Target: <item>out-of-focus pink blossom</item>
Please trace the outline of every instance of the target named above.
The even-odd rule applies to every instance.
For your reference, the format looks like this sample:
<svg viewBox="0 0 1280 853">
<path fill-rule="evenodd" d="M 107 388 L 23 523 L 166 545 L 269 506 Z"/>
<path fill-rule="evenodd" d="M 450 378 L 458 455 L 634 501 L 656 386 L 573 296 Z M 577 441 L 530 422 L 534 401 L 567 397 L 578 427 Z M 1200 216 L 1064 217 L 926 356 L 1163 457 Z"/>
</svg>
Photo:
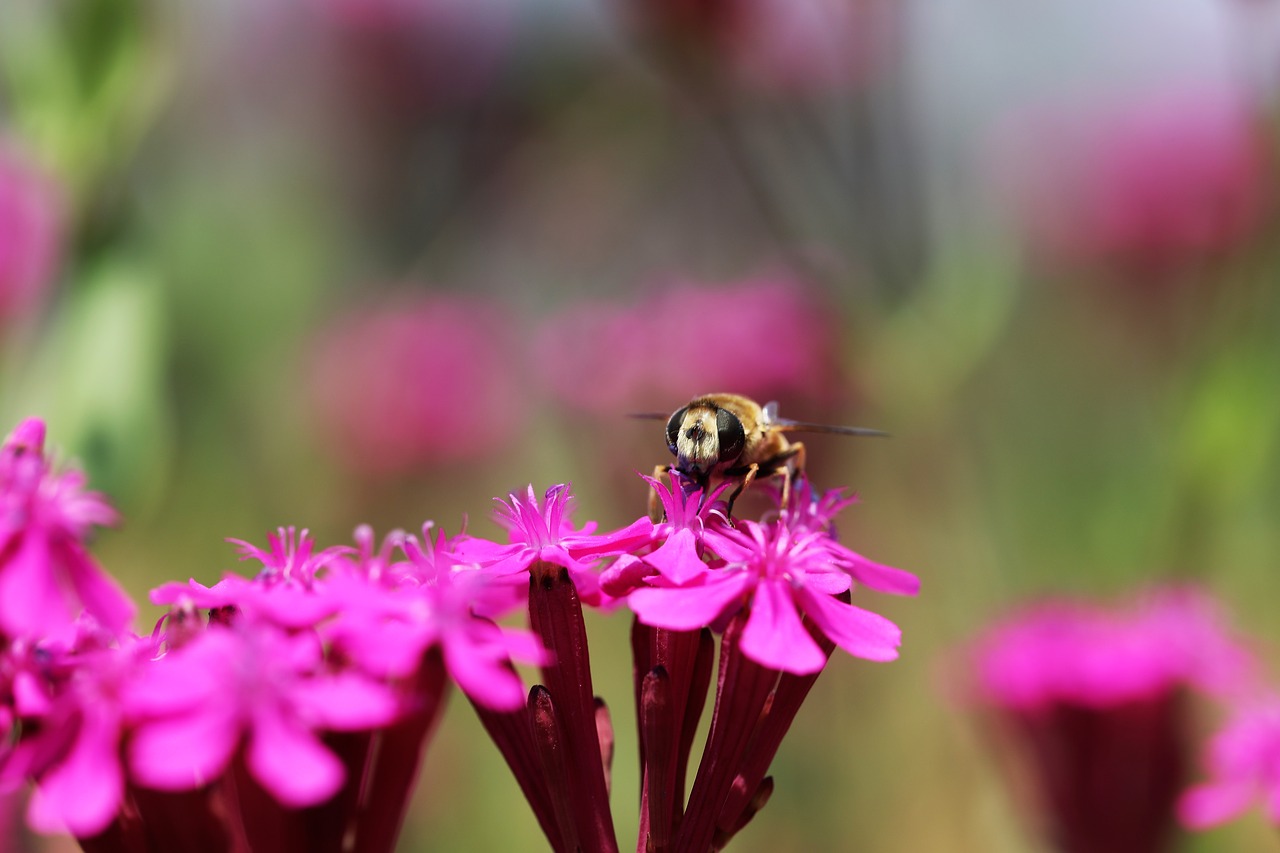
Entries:
<svg viewBox="0 0 1280 853">
<path fill-rule="evenodd" d="M 1271 694 L 1241 702 L 1228 724 L 1212 738 L 1207 751 L 1210 780 L 1195 786 L 1185 792 L 1178 804 L 1179 817 L 1187 827 L 1205 829 L 1235 818 L 1260 800 L 1270 823 L 1280 825 L 1280 696 Z"/>
<path fill-rule="evenodd" d="M 1171 589 L 1154 593 L 1131 609 L 1115 609 L 1077 601 L 1055 601 L 1036 605 L 991 628 L 979 641 L 974 651 L 978 694 L 982 700 L 1003 708 L 1030 709 L 1063 702 L 1099 709 L 1157 695 L 1187 686 L 1222 695 L 1245 687 L 1253 677 L 1253 656 L 1230 635 L 1218 607 L 1206 596 L 1192 589 Z"/>
<path fill-rule="evenodd" d="M 1256 232 L 1271 201 L 1269 186 L 1272 169 L 1256 115 L 1237 93 L 1202 88 L 1091 105 L 1029 111 L 1009 119 L 996 135 L 994 166 L 1018 216 L 1025 222 L 1033 243 L 1052 259 L 1112 262 L 1144 269 L 1162 269 L 1234 248 Z"/>
<path fill-rule="evenodd" d="M 336 318 L 319 336 L 309 368 L 311 393 L 320 433 L 334 454 L 353 468 L 373 474 L 387 474 L 418 466 L 471 460 L 488 456 L 513 441 L 523 425 L 523 389 L 515 328 L 503 312 L 483 299 L 438 295 L 394 299 L 376 307 L 355 310 Z"/>
<path fill-rule="evenodd" d="M 401 534 L 395 539 L 409 561 L 377 579 L 348 572 L 334 572 L 329 581 L 331 595 L 344 602 L 343 614 L 324 632 L 346 656 L 374 676 L 405 677 L 418 667 L 425 650 L 439 646 L 448 673 L 472 700 L 496 711 L 511 711 L 524 706 L 527 692 L 510 661 L 539 665 L 549 662 L 545 652 L 530 632 L 500 627 L 475 613 L 493 610 L 510 600 L 503 587 L 475 566 L 460 563 L 449 550 L 441 533 L 433 543 L 430 527 L 424 527 L 422 540 Z"/>
<path fill-rule="evenodd" d="M 44 661 L 39 674 L 41 694 L 38 702 L 25 701 L 15 708 L 34 735 L 20 740 L 0 764 L 0 790 L 9 790 L 26 775 L 38 782 L 27 809 L 28 824 L 38 831 L 47 833 L 67 831 L 84 838 L 102 832 L 115 816 L 124 797 L 125 774 L 119 753 L 131 710 L 126 697 L 141 665 L 154 650 L 150 641 L 122 637 L 122 647 L 106 647 L 103 635 L 93 631 L 83 635 L 77 644 L 90 643 L 88 647 L 66 648 L 56 644 L 43 645 L 34 655 Z"/>
<path fill-rule="evenodd" d="M 13 145 L 0 141 L 0 322 L 11 322 L 27 315 L 38 305 L 56 273 L 62 246 L 63 213 L 60 193 L 50 178 L 44 175 Z"/>
<path fill-rule="evenodd" d="M 773 396 L 798 396 L 829 403 L 832 387 L 839 387 L 835 316 L 815 295 L 789 278 L 763 278 L 718 285 L 678 282 L 651 292 L 634 303 L 581 303 L 550 319 L 541 332 L 537 349 L 545 383 L 558 398 L 581 409 L 611 415 L 636 409 L 638 401 L 685 401 L 696 394 L 725 389 L 765 400 Z"/>
<path fill-rule="evenodd" d="M 1184 780 L 1190 734 L 1186 716 L 1187 687 L 1222 694 L 1247 689 L 1254 677 L 1251 656 L 1230 635 L 1216 606 L 1202 592 L 1177 588 L 1155 592 L 1134 606 L 1110 608 L 1084 602 L 1064 601 L 1037 605 L 988 630 L 972 648 L 973 701 L 988 714 L 997 747 L 1006 747 L 1029 772 L 1013 774 L 1012 784 L 1028 808 L 1030 820 L 1064 853 L 1112 853 L 1169 850 L 1175 827 L 1175 805 Z"/>
<path fill-rule="evenodd" d="M 110 631 L 123 631 L 134 615 L 134 606 L 118 585 L 97 566 L 82 543 L 94 525 L 114 524 L 117 515 L 100 494 L 84 490 L 85 476 L 77 471 L 54 472 L 44 454 L 45 425 L 39 419 L 29 419 L 18 425 L 0 449 L 0 633 L 11 637 L 52 635 L 73 624 L 83 609 Z"/>
<path fill-rule="evenodd" d="M 358 730 L 387 725 L 400 710 L 391 690 L 355 672 L 325 672 L 321 647 L 314 634 L 289 635 L 267 624 L 242 621 L 233 627 L 213 626 L 145 669 L 134 684 L 129 706 L 142 718 L 128 746 L 131 775 L 142 784 L 162 790 L 186 790 L 216 779 L 228 765 L 244 738 L 248 769 L 281 802 L 293 808 L 316 804 L 335 794 L 345 777 L 340 760 L 319 741 L 323 730 Z"/>
</svg>

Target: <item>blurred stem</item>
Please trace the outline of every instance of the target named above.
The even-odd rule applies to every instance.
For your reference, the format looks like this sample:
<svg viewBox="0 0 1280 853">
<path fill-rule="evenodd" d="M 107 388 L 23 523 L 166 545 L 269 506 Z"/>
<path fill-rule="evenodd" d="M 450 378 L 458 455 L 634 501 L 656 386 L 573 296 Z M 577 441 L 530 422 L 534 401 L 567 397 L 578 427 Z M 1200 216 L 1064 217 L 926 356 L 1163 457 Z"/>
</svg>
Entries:
<svg viewBox="0 0 1280 853">
<path fill-rule="evenodd" d="M 831 281 L 832 276 L 800 248 L 801 238 L 791 217 L 786 212 L 779 196 L 763 177 L 763 171 L 749 147 L 744 128 L 738 117 L 729 88 L 711 77 L 689 81 L 677 79 L 671 74 L 663 74 L 675 97 L 688 96 L 697 112 L 703 115 L 716 138 L 721 144 L 730 166 L 736 173 L 780 253 L 792 268 L 815 283 L 832 286 L 838 283 Z M 850 258 L 850 276 L 856 280 L 868 280 L 868 273 Z M 687 89 L 680 89 L 679 82 L 688 83 Z"/>
</svg>

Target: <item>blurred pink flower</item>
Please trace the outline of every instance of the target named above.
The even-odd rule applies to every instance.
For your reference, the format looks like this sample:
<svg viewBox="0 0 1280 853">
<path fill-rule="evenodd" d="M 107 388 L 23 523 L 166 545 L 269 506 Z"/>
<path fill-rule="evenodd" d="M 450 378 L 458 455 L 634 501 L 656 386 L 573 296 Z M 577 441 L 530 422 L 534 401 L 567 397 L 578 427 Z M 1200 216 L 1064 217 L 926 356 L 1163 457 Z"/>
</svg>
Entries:
<svg viewBox="0 0 1280 853">
<path fill-rule="evenodd" d="M 1063 702 L 1102 709 L 1136 699 L 1151 698 L 1188 685 L 1213 694 L 1227 694 L 1252 682 L 1254 657 L 1228 633 L 1224 616 L 1212 600 L 1195 590 L 1174 588 L 1155 592 L 1130 609 L 1115 609 L 1078 601 L 1051 601 L 1031 607 L 986 631 L 973 650 L 979 699 L 1001 708 L 1028 710 Z"/>
<path fill-rule="evenodd" d="M 56 274 L 62 246 L 63 215 L 61 194 L 51 179 L 41 173 L 13 146 L 0 142 L 0 322 L 12 321 L 23 317 L 37 307 Z"/>
<path fill-rule="evenodd" d="M 248 768 L 255 778 L 284 805 L 297 808 L 322 802 L 337 791 L 345 778 L 341 761 L 319 740 L 321 730 L 351 731 L 385 726 L 399 715 L 399 705 L 391 690 L 354 671 L 328 672 L 323 665 L 321 644 L 313 634 L 289 635 L 269 625 L 245 621 L 232 628 L 214 625 L 144 669 L 133 683 L 127 705 L 142 719 L 129 743 L 128 754 L 132 777 L 145 786 L 163 790 L 186 790 L 217 778 L 231 761 L 244 738 Z"/>
<path fill-rule="evenodd" d="M 134 615 L 134 605 L 111 577 L 101 571 L 83 545 L 93 526 L 116 523 L 116 513 L 100 494 L 84 490 L 85 476 L 79 471 L 54 472 L 44 453 L 45 424 L 34 417 L 19 424 L 0 448 L 0 634 L 12 637 L 52 635 L 72 624 L 84 610 L 111 632 L 123 631 Z"/>
<path fill-rule="evenodd" d="M 1032 241 L 1054 259 L 1116 262 L 1144 269 L 1161 269 L 1236 247 L 1257 230 L 1271 200 L 1268 185 L 1271 171 L 1258 117 L 1236 93 L 1202 88 L 1074 109 L 1029 112 L 1013 117 L 996 136 L 994 166 L 1018 216 L 1026 221 Z"/>
<path fill-rule="evenodd" d="M 1083 602 L 1059 601 L 1034 606 L 989 629 L 972 648 L 973 701 L 988 712 L 998 747 L 1009 748 L 1028 773 L 1012 773 L 1013 792 L 1056 849 L 1068 853 L 1155 853 L 1171 849 L 1176 801 L 1184 779 L 1190 732 L 1186 717 L 1186 687 L 1221 694 L 1245 689 L 1254 677 L 1252 656 L 1229 635 L 1221 614 L 1206 596 L 1189 588 L 1156 591 L 1133 607 L 1110 608 Z"/>
<path fill-rule="evenodd" d="M 522 429 L 523 396 L 515 328 L 504 313 L 485 300 L 441 294 L 391 300 L 373 308 L 357 309 L 335 319 L 319 336 L 309 368 L 311 395 L 321 435 L 337 458 L 354 468 L 371 474 L 388 474 L 413 467 L 483 458 L 509 445 Z"/>
<path fill-rule="evenodd" d="M 832 387 L 838 387 L 837 320 L 814 293 L 788 278 L 761 278 L 716 285 L 681 281 L 653 291 L 630 305 L 597 302 L 573 305 L 544 325 L 537 347 L 545 381 L 555 396 L 576 407 L 611 416 L 634 410 L 644 402 L 686 401 L 696 394 L 726 389 L 763 399 L 776 395 L 831 402 Z"/>
<path fill-rule="evenodd" d="M 1227 821 L 1242 813 L 1257 801 L 1262 801 L 1269 822 L 1280 825 L 1280 696 L 1270 695 L 1241 704 L 1228 724 L 1214 736 L 1208 747 L 1208 762 L 1211 779 L 1195 786 L 1184 793 L 1178 804 L 1179 816 L 1184 825 L 1196 829 L 1204 829 Z"/>
</svg>

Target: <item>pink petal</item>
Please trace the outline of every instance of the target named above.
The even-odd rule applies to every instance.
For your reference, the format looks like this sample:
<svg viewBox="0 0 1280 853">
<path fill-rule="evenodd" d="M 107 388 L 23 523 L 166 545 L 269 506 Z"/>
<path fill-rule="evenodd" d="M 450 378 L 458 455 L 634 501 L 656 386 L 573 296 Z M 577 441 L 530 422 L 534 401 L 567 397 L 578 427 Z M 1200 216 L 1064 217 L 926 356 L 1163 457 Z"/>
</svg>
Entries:
<svg viewBox="0 0 1280 853">
<path fill-rule="evenodd" d="M 473 654 L 465 647 L 446 641 L 444 648 L 445 661 L 448 672 L 467 696 L 482 705 L 496 711 L 512 711 L 525 705 L 527 693 L 522 681 L 517 673 L 497 661 Z"/>
<path fill-rule="evenodd" d="M 514 660 L 522 663 L 539 666 L 553 663 L 553 656 L 543 645 L 538 636 L 530 631 L 515 629 L 496 629 L 499 634 L 497 641 L 504 648 L 507 655 Z"/>
<path fill-rule="evenodd" d="M 752 602 L 752 609 L 741 639 L 741 649 L 748 658 L 765 667 L 801 675 L 817 672 L 825 665 L 827 657 L 809 634 L 800 618 L 788 584 L 782 581 L 762 581 L 757 587 Z"/>
<path fill-rule="evenodd" d="M 326 593 L 326 589 L 309 590 L 290 584 L 278 584 L 271 587 L 254 586 L 241 600 L 242 609 L 255 611 L 277 625 L 292 629 L 313 627 L 342 608 L 342 601 Z"/>
<path fill-rule="evenodd" d="M 674 584 L 681 585 L 688 583 L 698 574 L 708 569 L 699 556 L 696 547 L 696 538 L 691 530 L 683 528 L 674 533 L 654 552 L 643 557 L 644 561 L 656 568 L 664 576 Z"/>
<path fill-rule="evenodd" d="M 83 607 L 102 625 L 114 633 L 122 632 L 134 618 L 135 608 L 129 597 L 113 579 L 101 570 L 78 542 L 70 540 L 62 545 L 66 550 L 62 556 L 72 585 Z"/>
<path fill-rule="evenodd" d="M 332 797 L 342 785 L 344 772 L 341 762 L 310 732 L 284 719 L 278 709 L 268 707 L 256 715 L 247 750 L 248 766 L 254 777 L 284 805 L 295 808 L 318 804 Z"/>
<path fill-rule="evenodd" d="M 828 571 L 826 572 L 809 572 L 804 575 L 804 586 L 812 591 L 828 595 L 835 595 L 851 589 L 853 581 L 849 575 L 840 571 Z"/>
<path fill-rule="evenodd" d="M 50 711 L 52 704 L 49 694 L 50 687 L 44 681 L 28 670 L 19 670 L 14 674 L 11 688 L 13 707 L 21 716 L 30 717 L 42 716 Z"/>
<path fill-rule="evenodd" d="M 901 640 L 901 632 L 892 622 L 879 615 L 845 603 L 826 595 L 801 588 L 796 591 L 799 602 L 806 613 L 818 626 L 827 637 L 851 655 L 874 661 L 887 661 L 898 658 L 897 650 Z"/>
<path fill-rule="evenodd" d="M 308 721 L 326 729 L 343 730 L 369 729 L 387 724 L 398 716 L 399 704 L 389 688 L 354 673 L 347 672 L 300 681 L 290 687 L 289 695 Z"/>
<path fill-rule="evenodd" d="M 1184 793 L 1177 804 L 1178 819 L 1187 827 L 1196 830 L 1203 830 L 1226 822 L 1245 811 L 1250 805 L 1254 791 L 1252 785 L 1245 783 L 1221 783 L 1195 786 Z"/>
<path fill-rule="evenodd" d="M 328 633 L 343 652 L 365 672 L 375 677 L 407 677 L 417 668 L 424 650 L 431 642 L 431 637 L 422 626 L 396 622 L 379 622 L 371 624 L 365 620 L 343 621 Z"/>
<path fill-rule="evenodd" d="M 123 793 L 123 777 L 118 755 L 119 734 L 118 719 L 112 714 L 97 714 L 88 710 L 69 754 L 61 763 L 41 778 L 28 808 L 28 820 L 33 829 L 43 833 L 52 833 L 66 830 L 77 836 L 87 837 L 99 833 L 109 825 L 119 809 Z"/>
<path fill-rule="evenodd" d="M 647 516 L 643 516 L 625 528 L 599 535 L 586 535 L 587 526 L 577 534 L 567 536 L 564 543 L 575 557 L 592 556 L 605 556 L 633 551 L 649 543 L 653 535 L 653 523 Z"/>
<path fill-rule="evenodd" d="M 219 777 L 225 769 L 239 743 L 240 731 L 235 715 L 215 712 L 196 712 L 191 715 L 145 723 L 136 729 L 129 743 L 128 755 L 131 774 L 135 780 L 145 786 L 162 790 L 184 790 L 199 787 Z"/>
<path fill-rule="evenodd" d="M 709 625 L 727 610 L 737 604 L 751 583 L 752 577 L 744 572 L 723 572 L 708 572 L 697 584 L 681 587 L 650 587 L 638 589 L 628 597 L 628 605 L 644 624 L 672 630 L 692 630 Z"/>
<path fill-rule="evenodd" d="M 74 616 L 55 577 L 52 559 L 47 540 L 36 531 L 28 530 L 10 559 L 0 564 L 0 630 L 12 636 L 44 635 L 69 622 Z"/>
<path fill-rule="evenodd" d="M 870 588 L 884 593 L 913 596 L 919 593 L 920 581 L 913 573 L 870 560 L 838 544 L 834 549 L 845 570 L 858 582 Z"/>
</svg>

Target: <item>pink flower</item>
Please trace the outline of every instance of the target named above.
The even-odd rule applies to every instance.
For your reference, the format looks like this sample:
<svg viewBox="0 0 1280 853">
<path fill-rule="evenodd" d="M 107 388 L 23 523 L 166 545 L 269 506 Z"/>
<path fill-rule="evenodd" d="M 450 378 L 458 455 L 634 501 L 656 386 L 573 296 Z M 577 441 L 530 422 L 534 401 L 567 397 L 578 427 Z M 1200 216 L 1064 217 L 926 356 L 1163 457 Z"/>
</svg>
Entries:
<svg viewBox="0 0 1280 853">
<path fill-rule="evenodd" d="M 0 141 L 0 321 L 12 321 L 27 315 L 36 307 L 55 276 L 62 244 L 62 203 L 57 189 L 48 178 L 40 174 L 15 146 Z"/>
<path fill-rule="evenodd" d="M 637 409 L 637 401 L 684 402 L 698 393 L 727 388 L 759 399 L 800 396 L 829 404 L 831 388 L 846 385 L 839 381 L 835 318 L 818 296 L 791 279 L 763 277 L 716 285 L 680 281 L 653 291 L 633 304 L 581 303 L 548 321 L 537 344 L 545 381 L 554 395 L 576 407 L 612 417 Z M 715 317 L 715 346 L 706 346 L 708 317 Z"/>
<path fill-rule="evenodd" d="M 601 574 L 600 581 L 605 592 L 613 596 L 624 596 L 643 584 L 646 578 L 656 573 L 677 586 L 692 579 L 706 569 L 704 540 L 709 536 L 714 537 L 719 527 L 728 523 L 723 502 L 718 502 L 718 497 L 732 485 L 731 481 L 724 482 L 705 497 L 700 489 L 685 490 L 669 482 L 665 483 L 642 475 L 657 496 L 663 511 L 663 521 L 653 526 L 652 535 L 653 550 L 640 556 L 625 553 Z"/>
<path fill-rule="evenodd" d="M 120 648 L 102 645 L 103 638 L 91 631 L 77 639 L 77 647 L 43 646 L 38 655 L 46 660 L 38 695 L 19 705 L 20 712 L 33 734 L 20 740 L 6 760 L 0 760 L 0 789 L 8 788 L 27 775 L 38 783 L 28 807 L 27 821 L 32 828 L 47 833 L 66 831 L 81 837 L 96 835 L 108 826 L 120 808 L 124 795 L 125 779 L 120 753 L 130 711 L 125 698 L 139 668 L 154 651 L 150 642 L 127 637 Z"/>
<path fill-rule="evenodd" d="M 870 560 L 845 546 L 837 539 L 834 518 L 841 510 L 857 502 L 856 495 L 848 494 L 842 489 L 829 490 L 819 495 L 815 493 L 808 478 L 797 482 L 791 507 L 781 510 L 782 521 L 795 532 L 821 531 L 827 535 L 816 540 L 816 544 L 826 550 L 835 564 L 844 570 L 858 583 L 880 592 L 901 595 L 917 595 L 920 587 L 919 579 L 909 572 Z"/>
<path fill-rule="evenodd" d="M 853 579 L 835 563 L 822 543 L 825 532 L 797 533 L 780 522 L 767 525 L 741 520 L 737 529 L 723 529 L 715 547 L 724 567 L 707 567 L 681 585 L 662 584 L 636 590 L 628 598 L 628 604 L 643 623 L 671 630 L 689 630 L 723 623 L 749 604 L 751 615 L 742 633 L 741 649 L 748 658 L 763 666 L 788 673 L 807 674 L 823 669 L 827 657 L 805 628 L 801 615 L 813 621 L 827 638 L 854 656 L 880 661 L 896 659 L 900 642 L 900 629 L 884 618 L 834 597 L 851 589 Z"/>
<path fill-rule="evenodd" d="M 508 529 L 512 543 L 505 546 L 479 539 L 468 538 L 458 545 L 458 557 L 479 563 L 487 574 L 497 578 L 525 573 L 536 560 L 567 568 L 582 602 L 595 605 L 604 604 L 598 577 L 592 566 L 601 558 L 628 552 L 651 542 L 652 523 L 647 517 L 639 519 L 628 527 L 605 534 L 594 535 L 594 521 L 579 529 L 574 528 L 570 519 L 571 501 L 569 486 L 563 484 L 548 488 L 541 503 L 530 485 L 525 499 L 512 492 L 508 501 L 498 500 L 497 521 Z"/>
<path fill-rule="evenodd" d="M 1280 696 L 1272 694 L 1241 704 L 1225 727 L 1214 736 L 1208 747 L 1208 762 L 1211 780 L 1194 786 L 1183 794 L 1178 804 L 1178 813 L 1183 824 L 1194 829 L 1205 829 L 1235 818 L 1257 801 L 1261 801 L 1268 820 L 1274 824 L 1280 824 Z"/>
<path fill-rule="evenodd" d="M 319 335 L 309 370 L 312 398 L 322 438 L 339 459 L 358 470 L 382 476 L 414 467 L 472 460 L 485 457 L 510 444 L 520 433 L 525 409 L 515 345 L 516 331 L 504 312 L 480 299 L 433 294 L 389 300 L 378 306 L 356 310 L 338 318 Z"/>
<path fill-rule="evenodd" d="M 335 573 L 329 581 L 332 595 L 346 603 L 337 621 L 324 632 L 342 652 L 372 676 L 405 677 L 415 671 L 427 649 L 439 647 L 448 673 L 471 699 L 493 710 L 508 711 L 525 706 L 527 690 L 510 664 L 512 660 L 541 666 L 549 660 L 537 639 L 527 631 L 501 628 L 487 619 L 478 617 L 475 611 L 495 608 L 488 600 L 496 596 L 505 603 L 509 598 L 484 572 L 458 562 L 444 547 L 443 534 L 432 544 L 429 527 L 424 527 L 422 543 L 414 537 L 395 537 L 408 559 L 408 571 L 396 567 L 385 573 L 381 582 L 349 573 Z"/>
<path fill-rule="evenodd" d="M 1249 682 L 1252 672 L 1252 656 L 1226 633 L 1224 616 L 1209 598 L 1189 588 L 1157 591 L 1130 609 L 1113 609 L 1076 601 L 1057 601 L 1036 605 L 987 630 L 973 651 L 979 697 L 990 704 L 1011 709 L 1032 709 L 1060 702 L 1102 708 L 1171 691 L 1185 685 L 1221 695 Z"/>
<path fill-rule="evenodd" d="M 1082 108 L 1065 108 L 1053 114 L 1018 115 L 997 137 L 998 166 L 1017 215 L 1029 224 L 1032 239 L 1053 257 L 1076 260 L 1113 262 L 1159 269 L 1235 248 L 1258 229 L 1268 205 L 1271 168 L 1256 117 L 1238 94 L 1200 89 Z"/>
<path fill-rule="evenodd" d="M 77 471 L 54 473 L 44 455 L 45 426 L 39 419 L 28 419 L 19 425 L 0 448 L 0 632 L 13 637 L 50 635 L 71 624 L 83 609 L 108 630 L 122 632 L 134 615 L 134 606 L 115 582 L 97 567 L 82 543 L 93 526 L 114 523 L 117 516 L 100 494 L 84 490 L 85 477 Z"/>
<path fill-rule="evenodd" d="M 1252 680 L 1251 658 L 1226 632 L 1216 607 L 1203 595 L 1185 588 L 1155 592 L 1134 606 L 1113 609 L 1080 602 L 1061 601 L 1035 606 L 988 630 L 973 647 L 974 701 L 990 713 L 997 734 L 1003 735 L 1030 772 L 1013 777 L 1020 793 L 1029 793 L 1040 822 L 1057 847 L 1067 853 L 1167 850 L 1174 827 L 1174 808 L 1184 773 L 1189 736 L 1185 706 L 1187 686 L 1218 693 L 1241 689 Z"/>
<path fill-rule="evenodd" d="M 247 767 L 256 779 L 284 805 L 296 808 L 323 802 L 339 789 L 345 777 L 341 762 L 318 738 L 322 730 L 350 731 L 379 727 L 394 720 L 399 704 L 388 689 L 355 672 L 328 672 L 323 669 L 321 646 L 313 634 L 290 635 L 266 624 L 241 621 L 233 627 L 213 626 L 148 667 L 131 693 L 130 705 L 142 718 L 129 744 L 128 755 L 132 775 L 140 784 L 162 790 L 183 790 L 203 785 L 220 776 L 244 741 Z"/>
<path fill-rule="evenodd" d="M 241 560 L 254 560 L 262 564 L 262 570 L 251 580 L 231 573 L 209 588 L 192 579 L 186 585 L 175 582 L 164 584 L 151 592 L 152 603 L 171 607 L 207 609 L 235 608 L 255 618 L 262 618 L 286 628 L 312 627 L 340 610 L 344 603 L 317 582 L 317 573 L 354 549 L 344 546 L 334 546 L 316 552 L 308 531 L 282 527 L 268 537 L 269 547 L 267 551 L 240 539 L 227 539 L 241 551 Z"/>
</svg>

